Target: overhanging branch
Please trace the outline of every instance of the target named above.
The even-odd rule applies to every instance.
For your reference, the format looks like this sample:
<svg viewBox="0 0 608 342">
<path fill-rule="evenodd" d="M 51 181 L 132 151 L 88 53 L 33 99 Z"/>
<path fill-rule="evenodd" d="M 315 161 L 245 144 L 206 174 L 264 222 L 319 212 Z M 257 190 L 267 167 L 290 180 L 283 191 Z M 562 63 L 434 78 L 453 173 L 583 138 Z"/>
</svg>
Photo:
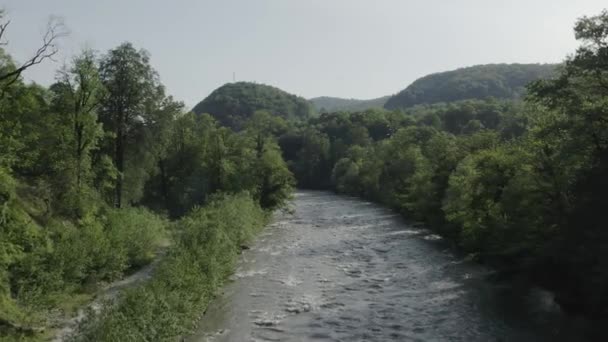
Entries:
<svg viewBox="0 0 608 342">
<path fill-rule="evenodd" d="M 3 87 L 6 87 L 15 82 L 21 75 L 24 71 L 33 66 L 39 64 L 48 59 L 52 60 L 59 50 L 57 45 L 57 41 L 68 34 L 68 33 L 63 22 L 53 17 L 49 22 L 46 32 L 43 37 L 42 45 L 36 50 L 34 54 L 16 69 L 0 75 L 0 82 L 4 82 Z M 10 21 L 6 21 L 5 23 L 0 23 L 0 45 L 7 45 L 7 42 L 2 41 Z M 1 13 L 0 18 L 2 18 Z"/>
</svg>

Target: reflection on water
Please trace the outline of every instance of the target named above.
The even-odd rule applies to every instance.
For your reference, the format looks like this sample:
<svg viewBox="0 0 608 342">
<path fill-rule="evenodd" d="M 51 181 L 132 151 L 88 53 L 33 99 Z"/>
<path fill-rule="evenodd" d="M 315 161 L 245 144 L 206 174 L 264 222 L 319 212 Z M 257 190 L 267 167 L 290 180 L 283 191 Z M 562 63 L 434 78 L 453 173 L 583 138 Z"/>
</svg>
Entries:
<svg viewBox="0 0 608 342">
<path fill-rule="evenodd" d="M 483 341 L 584 341 L 585 322 L 564 316 L 548 292 L 501 286 L 486 281 L 487 269 L 461 259 L 446 248 L 441 238 L 427 230 L 411 227 L 390 211 L 367 202 L 323 192 L 298 192 L 294 200 L 295 214 L 280 214 L 250 250 L 245 251 L 231 282 L 211 305 L 201 321 L 199 330 L 188 341 Z"/>
</svg>

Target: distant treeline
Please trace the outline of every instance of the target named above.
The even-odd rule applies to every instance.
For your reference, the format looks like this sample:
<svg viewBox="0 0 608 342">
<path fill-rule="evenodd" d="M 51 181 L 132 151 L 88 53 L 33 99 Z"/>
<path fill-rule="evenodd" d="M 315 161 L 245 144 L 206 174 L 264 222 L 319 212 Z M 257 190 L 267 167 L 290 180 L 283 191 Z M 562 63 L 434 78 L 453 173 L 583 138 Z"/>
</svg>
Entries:
<svg viewBox="0 0 608 342">
<path fill-rule="evenodd" d="M 428 75 L 417 80 L 405 89 L 387 100 L 384 107 L 389 110 L 403 109 L 419 105 L 425 105 L 446 102 L 451 102 L 472 99 L 520 99 L 526 94 L 526 86 L 533 81 L 550 78 L 556 75 L 557 66 L 549 64 L 491 64 L 487 65 L 481 65 Z"/>
<path fill-rule="evenodd" d="M 503 90 L 476 92 L 482 88 L 477 81 L 469 83 L 464 75 L 473 70 L 464 69 L 453 73 L 433 75 L 416 83 L 397 98 L 407 108 L 396 111 L 372 110 L 353 113 L 340 112 L 322 115 L 303 124 L 296 124 L 280 135 L 279 140 L 284 156 L 301 187 L 334 190 L 384 203 L 408 217 L 423 221 L 453 241 L 477 260 L 491 264 L 504 275 L 523 277 L 554 291 L 560 304 L 567 310 L 606 318 L 608 311 L 608 236 L 605 194 L 608 190 L 608 35 L 608 11 L 597 16 L 583 18 L 576 24 L 575 35 L 583 44 L 557 71 L 551 66 L 522 66 L 516 74 L 517 84 L 510 82 L 509 96 L 498 96 Z M 459 100 L 462 94 L 480 99 L 446 102 L 415 106 L 410 93 L 421 99 L 426 92 L 455 94 L 451 100 Z M 506 68 L 499 65 L 474 69 L 484 78 L 495 79 L 496 71 Z M 527 85 L 525 102 L 515 98 L 523 94 L 526 80 L 542 78 Z M 486 98 L 486 95 L 515 99 Z"/>
<path fill-rule="evenodd" d="M 345 112 L 353 112 L 384 108 L 388 110 L 408 109 L 415 106 L 451 102 L 474 99 L 504 99 L 515 100 L 522 99 L 526 93 L 526 86 L 533 81 L 550 78 L 557 74 L 558 65 L 546 64 L 491 64 L 473 66 L 450 71 L 432 74 L 418 79 L 405 89 L 394 95 L 369 100 L 347 99 L 331 97 L 320 97 L 309 99 L 318 113 Z"/>
<path fill-rule="evenodd" d="M 380 98 L 368 100 L 348 99 L 329 97 L 318 97 L 309 100 L 319 113 L 327 113 L 341 111 L 346 111 L 350 112 L 357 111 L 363 111 L 374 108 L 379 109 L 383 108 L 390 96 L 385 96 Z"/>
<path fill-rule="evenodd" d="M 240 112 L 230 111 L 230 103 L 247 104 L 252 110 L 266 110 L 276 118 L 271 131 L 278 139 L 283 155 L 301 188 L 329 189 L 378 201 L 398 210 L 408 217 L 424 221 L 478 260 L 492 264 L 505 275 L 523 277 L 555 291 L 559 302 L 565 309 L 605 317 L 608 303 L 608 233 L 604 228 L 603 194 L 608 186 L 605 177 L 608 159 L 608 14 L 605 10 L 600 15 L 579 20 L 574 31 L 582 46 L 560 65 L 523 64 L 499 64 L 470 67 L 423 77 L 387 101 L 384 108 L 354 112 L 346 110 L 292 120 L 270 101 L 266 88 L 259 90 L 266 94 L 258 101 L 255 97 L 255 85 L 235 84 L 249 93 L 242 99 L 220 87 L 213 96 L 219 109 L 211 114 L 220 119 L 228 113 L 238 117 Z M 349 101 L 322 98 L 314 100 L 329 105 L 347 105 Z"/>
<path fill-rule="evenodd" d="M 55 26 L 33 58 L 20 65 L 0 48 L 0 332 L 0 339 L 44 339 L 53 333 L 51 327 L 90 300 L 102 283 L 112 282 L 150 262 L 161 248 L 168 248 L 151 281 L 120 296 L 115 303 L 84 322 L 76 339 L 89 341 L 140 340 L 169 340 L 187 332 L 231 270 L 239 249 L 267 220 L 269 212 L 284 205 L 295 184 L 305 188 L 328 189 L 381 202 L 411 218 L 424 221 L 479 261 L 490 263 L 504 274 L 523 277 L 554 291 L 560 304 L 568 310 L 606 318 L 608 301 L 608 232 L 605 228 L 605 194 L 608 188 L 608 11 L 578 20 L 574 31 L 583 45 L 559 67 L 548 65 L 489 65 L 433 75 L 421 79 L 386 103 L 386 109 L 316 114 L 310 102 L 272 87 L 248 83 L 225 84 L 189 112 L 165 91 L 147 53 L 127 42 L 100 55 L 87 49 L 58 71 L 55 83 L 48 87 L 24 83 L 21 74 L 54 54 Z M 0 39 L 7 31 L 7 19 L 2 11 Z"/>
</svg>

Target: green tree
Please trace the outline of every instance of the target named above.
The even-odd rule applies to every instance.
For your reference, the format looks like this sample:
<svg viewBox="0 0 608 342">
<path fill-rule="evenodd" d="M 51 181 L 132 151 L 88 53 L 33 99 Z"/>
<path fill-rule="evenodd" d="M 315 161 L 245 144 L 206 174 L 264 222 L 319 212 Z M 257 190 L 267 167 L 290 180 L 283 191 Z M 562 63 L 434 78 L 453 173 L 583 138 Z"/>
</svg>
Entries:
<svg viewBox="0 0 608 342">
<path fill-rule="evenodd" d="M 549 184 L 553 183 L 552 200 L 553 212 L 560 212 L 551 223 L 558 227 L 558 232 L 547 255 L 547 265 L 560 265 L 549 267 L 549 276 L 555 278 L 558 272 L 573 281 L 559 286 L 569 299 L 564 300 L 565 306 L 593 313 L 600 314 L 608 301 L 608 272 L 602 271 L 606 269 L 608 257 L 606 246 L 608 242 L 608 234 L 602 224 L 606 219 L 603 195 L 608 189 L 605 175 L 608 170 L 608 12 L 604 10 L 600 15 L 580 19 L 575 26 L 575 36 L 582 44 L 573 56 L 567 59 L 557 79 L 534 83 L 530 88 L 531 100 L 547 109 L 534 133 L 538 143 L 539 175 Z"/>
<path fill-rule="evenodd" d="M 328 186 L 330 181 L 332 164 L 330 166 L 330 142 L 327 135 L 310 128 L 308 128 L 302 134 L 302 146 L 297 153 L 297 161 L 293 167 L 301 186 L 313 188 L 322 188 Z"/>
<path fill-rule="evenodd" d="M 281 206 L 289 198 L 292 188 L 294 182 L 293 177 L 282 157 L 280 149 L 276 141 L 278 136 L 286 130 L 286 123 L 282 118 L 273 116 L 266 112 L 260 111 L 255 113 L 246 125 L 246 133 L 250 138 L 253 144 L 256 156 L 255 169 L 257 188 L 255 192 L 262 208 L 267 208 L 271 209 Z"/>
<path fill-rule="evenodd" d="M 113 132 L 114 136 L 111 143 L 113 159 L 119 174 L 116 180 L 114 206 L 121 207 L 126 194 L 123 193 L 128 162 L 127 157 L 137 145 L 138 140 L 142 135 L 142 128 L 147 116 L 146 105 L 159 94 L 159 87 L 156 73 L 150 65 L 148 52 L 141 50 L 136 50 L 131 43 L 124 43 L 114 49 L 110 50 L 101 62 L 100 71 L 101 79 L 108 92 L 108 94 L 102 104 L 100 116 L 106 130 Z M 131 172 L 134 177 L 145 177 L 144 172 Z M 137 192 L 142 189 L 137 184 L 132 191 Z M 136 163 L 130 163 L 131 167 L 137 168 Z M 140 184 L 135 180 L 131 180 L 135 183 Z"/>
<path fill-rule="evenodd" d="M 75 57 L 69 67 L 65 67 L 58 73 L 57 82 L 51 86 L 53 97 L 51 108 L 54 117 L 52 131 L 52 148 L 49 152 L 50 159 L 54 166 L 56 192 L 63 202 L 70 201 L 75 202 L 72 209 L 79 210 L 83 190 L 88 193 L 94 176 L 92 166 L 92 152 L 98 148 L 99 141 L 103 136 L 103 130 L 97 119 L 97 111 L 105 95 L 105 90 L 99 77 L 96 59 L 92 51 L 86 50 L 79 55 Z"/>
</svg>

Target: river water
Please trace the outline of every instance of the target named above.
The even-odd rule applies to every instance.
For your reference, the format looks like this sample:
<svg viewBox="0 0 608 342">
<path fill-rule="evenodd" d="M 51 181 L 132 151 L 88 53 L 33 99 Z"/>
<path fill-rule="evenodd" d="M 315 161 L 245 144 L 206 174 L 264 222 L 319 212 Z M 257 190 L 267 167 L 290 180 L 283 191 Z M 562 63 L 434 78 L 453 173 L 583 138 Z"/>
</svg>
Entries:
<svg viewBox="0 0 608 342">
<path fill-rule="evenodd" d="M 293 201 L 294 212 L 278 214 L 274 222 L 258 238 L 250 250 L 244 251 L 232 280 L 211 304 L 199 324 L 199 330 L 187 341 L 519 341 L 580 341 L 589 339 L 583 334 L 585 322 L 562 314 L 549 293 L 536 289 L 523 289 L 487 281 L 490 271 L 455 254 L 440 237 L 427 230 L 414 227 L 389 210 L 365 201 L 324 192 L 297 192 Z"/>
</svg>

